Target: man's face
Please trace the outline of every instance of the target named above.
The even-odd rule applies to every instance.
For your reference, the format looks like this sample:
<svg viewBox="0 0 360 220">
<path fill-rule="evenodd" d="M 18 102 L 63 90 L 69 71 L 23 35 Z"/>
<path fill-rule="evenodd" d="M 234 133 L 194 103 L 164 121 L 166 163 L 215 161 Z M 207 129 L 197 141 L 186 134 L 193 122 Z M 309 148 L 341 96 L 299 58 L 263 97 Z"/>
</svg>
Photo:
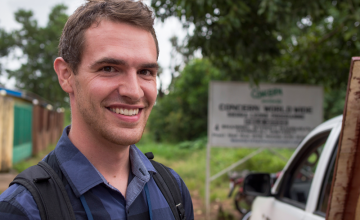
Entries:
<svg viewBox="0 0 360 220">
<path fill-rule="evenodd" d="M 73 113 L 73 123 L 77 123 L 83 130 L 101 141 L 106 140 L 117 145 L 126 146 L 138 142 L 141 137 L 148 118 L 157 96 L 156 81 L 156 76 L 158 67 L 157 62 L 157 53 L 154 40 L 150 32 L 128 24 L 103 20 L 97 25 L 92 25 L 85 33 L 85 42 L 82 60 L 74 77 L 75 87 L 74 91 L 72 108 Z"/>
</svg>

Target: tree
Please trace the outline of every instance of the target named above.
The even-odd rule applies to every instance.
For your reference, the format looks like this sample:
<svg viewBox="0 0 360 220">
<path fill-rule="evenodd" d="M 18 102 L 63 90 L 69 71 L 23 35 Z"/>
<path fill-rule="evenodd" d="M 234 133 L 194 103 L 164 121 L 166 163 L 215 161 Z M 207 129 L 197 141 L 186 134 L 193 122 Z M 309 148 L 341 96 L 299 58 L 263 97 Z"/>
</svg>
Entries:
<svg viewBox="0 0 360 220">
<path fill-rule="evenodd" d="M 157 17 L 163 20 L 171 16 L 177 16 L 183 23 L 184 27 L 195 26 L 194 33 L 187 37 L 186 46 L 189 51 L 201 50 L 203 57 L 207 58 L 218 68 L 223 72 L 228 80 L 235 80 L 256 82 L 273 82 L 322 85 L 325 89 L 325 119 L 342 112 L 338 105 L 344 97 L 333 94 L 341 94 L 346 88 L 351 56 L 359 55 L 360 44 L 359 40 L 360 8 L 360 0 L 332 1 L 319 0 L 315 1 L 279 0 L 247 0 L 241 1 L 219 0 L 158 0 L 152 2 Z"/>
<path fill-rule="evenodd" d="M 248 0 L 244 1 L 231 1 L 215 0 L 211 1 L 175 0 L 160 0 L 151 2 L 157 16 L 163 20 L 171 16 L 176 16 L 183 21 L 184 26 L 187 27 L 193 23 L 195 27 L 193 35 L 188 36 L 187 47 L 190 51 L 201 50 L 203 56 L 209 58 L 214 65 L 227 72 L 227 79 L 242 80 L 255 79 L 260 74 L 270 68 L 271 58 L 280 54 L 277 46 L 278 42 L 273 34 L 272 34 L 276 27 L 274 22 L 267 21 L 265 14 L 258 14 L 259 6 L 257 1 Z"/>
<path fill-rule="evenodd" d="M 15 14 L 16 21 L 21 24 L 21 28 L 10 33 L 0 32 L 0 36 L 2 34 L 9 37 L 7 43 L 3 40 L 0 41 L 0 56 L 6 56 L 8 52 L 18 49 L 22 50 L 22 54 L 18 56 L 18 59 L 25 60 L 19 69 L 13 70 L 7 70 L 9 78 L 14 76 L 16 80 L 16 87 L 25 90 L 32 92 L 48 100 L 56 106 L 61 106 L 68 105 L 65 100 L 66 94 L 59 85 L 55 71 L 53 69 L 53 62 L 57 55 L 57 48 L 59 39 L 61 35 L 62 29 L 68 17 L 65 13 L 67 7 L 61 4 L 54 7 L 49 15 L 49 21 L 45 27 L 39 27 L 36 20 L 34 20 L 32 11 L 19 10 Z M 7 53 L 1 53 L 1 44 L 7 45 L 6 50 Z"/>
<path fill-rule="evenodd" d="M 196 139 L 200 137 L 206 136 L 207 126 L 207 115 L 208 85 L 210 80 L 222 80 L 221 72 L 212 65 L 209 60 L 203 59 L 194 59 L 196 60 L 191 60 L 181 72 L 180 76 L 174 78 L 173 83 L 173 90 L 167 95 L 162 98 L 158 99 L 156 104 L 153 109 L 148 122 L 148 129 L 158 141 L 162 140 L 173 141 L 173 142 Z"/>
<path fill-rule="evenodd" d="M 1 29 L 0 30 L 0 57 L 3 57 L 8 55 L 12 46 L 14 46 L 15 42 L 11 35 L 8 34 L 5 30 Z M 2 67 L 0 62 L 0 75 L 2 72 Z"/>
<path fill-rule="evenodd" d="M 0 57 L 7 56 L 9 54 L 10 50 L 10 49 L 15 43 L 15 42 L 11 35 L 10 35 L 4 30 L 0 28 Z"/>
<path fill-rule="evenodd" d="M 315 1 L 277 0 L 258 0 L 232 1 L 214 0 L 210 1 L 200 0 L 196 1 L 188 0 L 158 0 L 152 2 L 156 15 L 163 20 L 171 16 L 177 16 L 183 23 L 185 28 L 191 24 L 195 25 L 194 34 L 188 37 L 187 46 L 191 51 L 201 49 L 203 57 L 207 57 L 219 68 L 226 71 L 229 79 L 234 80 L 275 81 L 283 81 L 292 82 L 301 78 L 302 83 L 327 82 L 328 78 L 323 76 L 329 74 L 329 68 L 335 77 L 335 82 L 339 82 L 338 77 L 344 83 L 343 74 L 335 71 L 344 68 L 339 62 L 330 62 L 359 50 L 353 41 L 357 39 L 359 20 L 360 0 L 338 2 L 321 0 Z M 308 79 L 307 74 L 292 73 L 300 58 L 301 67 L 311 71 L 316 79 Z M 334 57 L 331 61 L 326 60 L 326 65 L 319 65 L 319 59 L 326 55 Z M 274 68 L 277 72 L 280 68 L 280 73 L 274 72 L 270 76 L 268 72 Z M 291 78 L 283 77 L 284 69 Z M 346 60 L 348 68 L 350 61 Z M 293 79 L 291 75 L 296 75 Z M 332 65 L 336 65 L 335 69 Z"/>
</svg>

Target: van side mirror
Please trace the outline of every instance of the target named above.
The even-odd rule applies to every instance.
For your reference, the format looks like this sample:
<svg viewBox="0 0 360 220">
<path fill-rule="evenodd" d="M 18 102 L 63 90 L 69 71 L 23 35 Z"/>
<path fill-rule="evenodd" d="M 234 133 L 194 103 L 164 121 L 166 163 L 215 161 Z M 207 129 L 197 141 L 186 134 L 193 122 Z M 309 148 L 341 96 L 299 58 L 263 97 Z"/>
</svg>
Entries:
<svg viewBox="0 0 360 220">
<path fill-rule="evenodd" d="M 271 194 L 271 181 L 270 174 L 266 173 L 254 173 L 247 175 L 244 181 L 243 189 L 245 194 L 247 195 L 258 196 L 270 196 Z"/>
</svg>

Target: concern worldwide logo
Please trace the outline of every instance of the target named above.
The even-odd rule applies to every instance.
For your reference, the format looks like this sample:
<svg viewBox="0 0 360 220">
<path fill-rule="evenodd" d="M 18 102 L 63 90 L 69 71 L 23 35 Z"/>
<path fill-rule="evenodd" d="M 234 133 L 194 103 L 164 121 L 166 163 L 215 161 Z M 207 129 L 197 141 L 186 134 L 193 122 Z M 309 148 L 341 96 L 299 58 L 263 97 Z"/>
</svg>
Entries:
<svg viewBox="0 0 360 220">
<path fill-rule="evenodd" d="M 251 91 L 251 97 L 255 99 L 268 98 L 273 98 L 274 96 L 278 96 L 283 94 L 281 88 L 273 88 L 261 90 L 257 88 L 256 88 Z"/>
</svg>

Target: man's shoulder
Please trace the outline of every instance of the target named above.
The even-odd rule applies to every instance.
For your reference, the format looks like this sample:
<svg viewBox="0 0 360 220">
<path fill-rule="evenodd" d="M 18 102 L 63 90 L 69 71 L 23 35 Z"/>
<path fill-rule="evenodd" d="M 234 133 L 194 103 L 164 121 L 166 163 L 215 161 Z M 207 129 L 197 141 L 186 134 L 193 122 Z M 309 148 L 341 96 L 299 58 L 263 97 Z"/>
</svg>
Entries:
<svg viewBox="0 0 360 220">
<path fill-rule="evenodd" d="M 156 171 L 157 173 L 161 170 L 157 170 L 158 168 L 165 167 L 169 172 L 170 170 L 171 175 L 175 178 L 180 190 L 180 192 L 182 195 L 182 197 L 184 193 L 188 192 L 187 188 L 184 182 L 178 173 L 176 172 L 171 168 L 163 164 L 158 162 L 155 160 L 153 160 L 154 156 L 152 152 L 148 152 L 146 156 L 134 145 L 133 144 L 134 149 L 136 149 L 137 154 L 138 152 L 139 157 L 142 161 L 148 170 L 149 171 Z M 169 175 L 164 175 L 166 176 L 162 176 L 162 178 L 167 178 L 165 177 Z M 182 190 L 185 188 L 187 190 Z M 155 167 L 153 166 L 158 165 Z M 162 166 L 157 166 L 160 165 Z"/>
<path fill-rule="evenodd" d="M 194 214 L 192 201 L 190 193 L 185 183 L 178 173 L 171 168 L 166 166 L 165 166 L 170 172 L 174 177 L 176 180 L 180 190 L 182 203 L 185 210 L 186 219 L 192 220 L 193 218 L 194 220 Z"/>
<path fill-rule="evenodd" d="M 175 171 L 172 168 L 168 167 L 167 168 L 170 172 L 175 178 L 176 179 L 180 189 L 181 193 L 182 194 L 187 193 L 189 194 L 188 188 L 187 187 L 180 175 Z M 186 192 L 182 191 L 185 189 L 186 189 Z"/>
<path fill-rule="evenodd" d="M 179 185 L 181 193 L 182 193 L 182 188 L 185 187 L 186 187 L 186 186 L 183 181 L 179 174 L 171 168 L 166 166 L 167 168 L 170 172 L 175 178 L 177 180 L 177 184 Z"/>
<path fill-rule="evenodd" d="M 180 190 L 183 203 L 185 211 L 186 219 L 192 220 L 193 218 L 194 220 L 194 214 L 192 201 L 190 193 L 185 183 L 177 172 L 170 168 L 168 168 L 173 175 L 177 181 L 179 185 Z"/>
<path fill-rule="evenodd" d="M 23 185 L 13 184 L 6 190 L 0 195 L 0 219 L 10 219 L 8 220 L 14 219 L 18 220 L 26 219 L 30 220 L 40 219 L 39 210 L 38 212 L 37 206 L 31 194 Z"/>
</svg>

